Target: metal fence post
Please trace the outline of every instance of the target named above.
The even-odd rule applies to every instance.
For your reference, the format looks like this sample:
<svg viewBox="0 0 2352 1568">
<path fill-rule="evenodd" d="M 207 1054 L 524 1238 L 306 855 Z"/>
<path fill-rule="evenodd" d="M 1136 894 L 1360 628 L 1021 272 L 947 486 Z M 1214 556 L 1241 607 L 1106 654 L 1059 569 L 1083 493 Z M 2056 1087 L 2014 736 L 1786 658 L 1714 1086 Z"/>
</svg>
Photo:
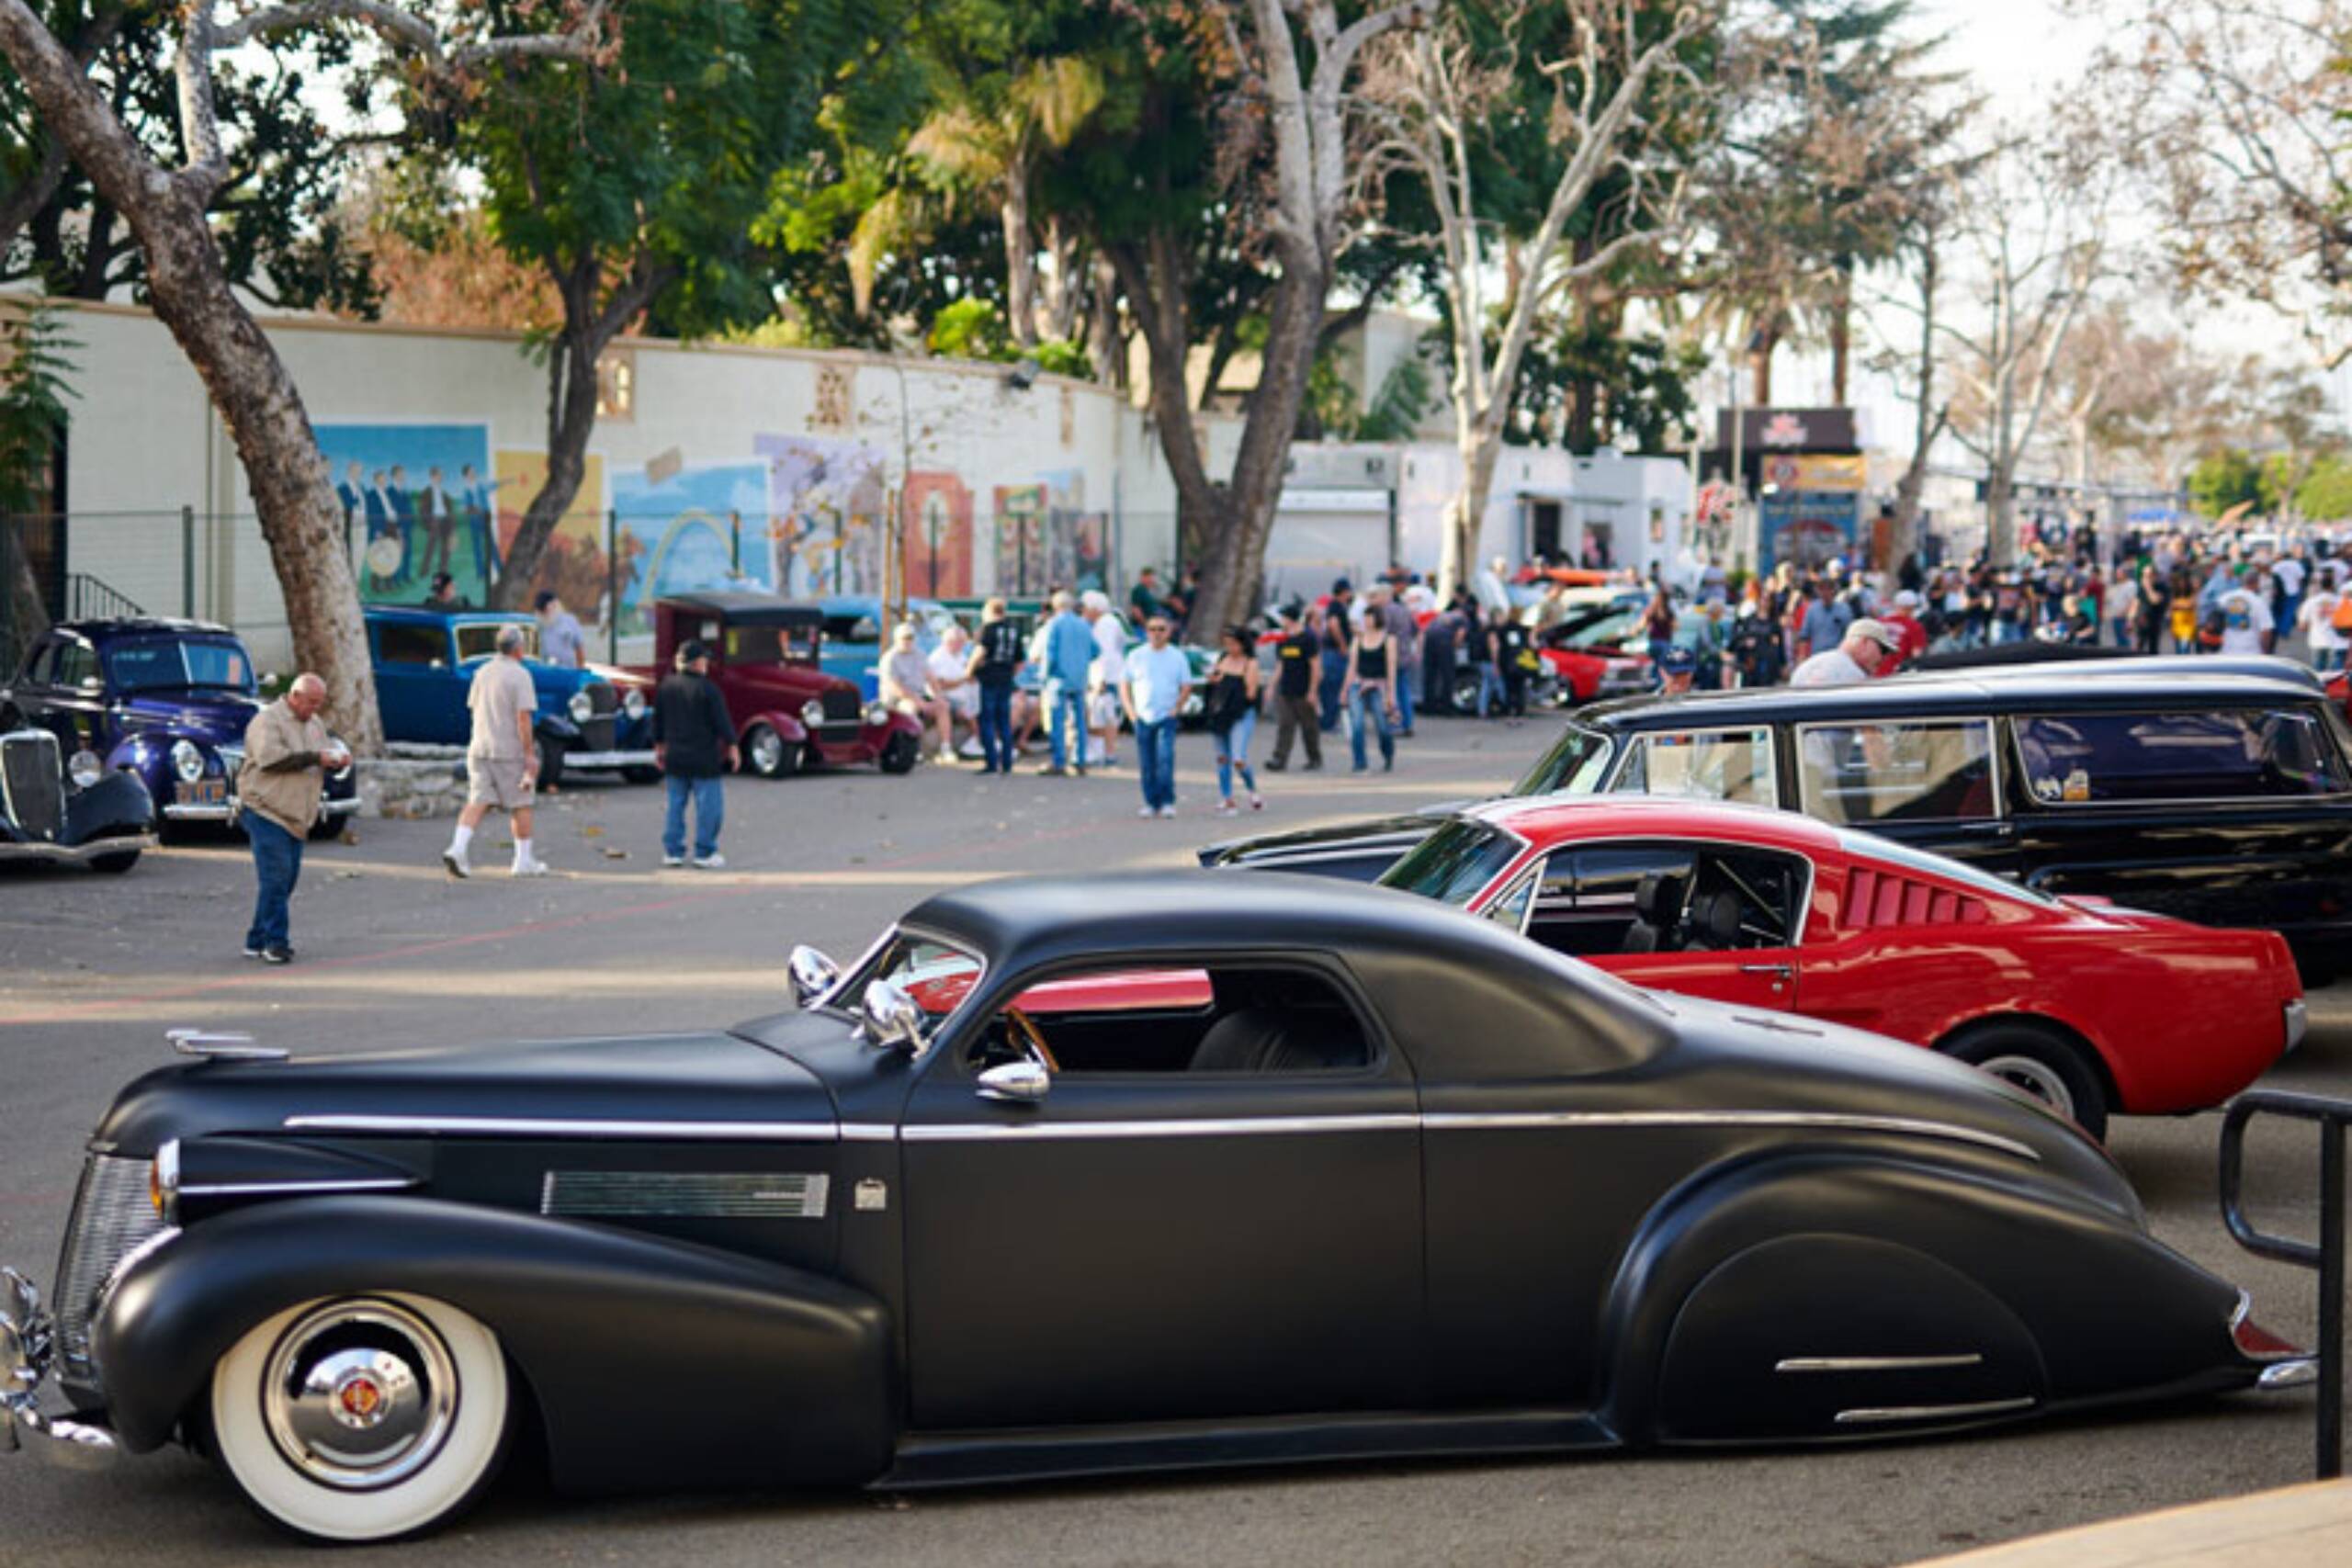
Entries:
<svg viewBox="0 0 2352 1568">
<path fill-rule="evenodd" d="M 2337 1479 L 2343 1472 L 2346 1193 L 2346 1126 L 2344 1120 L 2331 1120 L 2322 1123 L 2322 1155 L 2320 1245 L 2320 1338 L 2324 1373 L 2318 1393 L 2317 1476 L 2323 1480 Z"/>
<path fill-rule="evenodd" d="M 605 617 L 608 649 L 607 663 L 618 664 L 618 622 L 620 612 L 620 594 L 617 553 L 617 510 L 610 508 L 607 513 Z"/>
<path fill-rule="evenodd" d="M 182 539 L 182 609 L 184 618 L 194 618 L 196 601 L 196 558 L 195 513 L 192 506 L 184 504 L 181 510 Z"/>
</svg>

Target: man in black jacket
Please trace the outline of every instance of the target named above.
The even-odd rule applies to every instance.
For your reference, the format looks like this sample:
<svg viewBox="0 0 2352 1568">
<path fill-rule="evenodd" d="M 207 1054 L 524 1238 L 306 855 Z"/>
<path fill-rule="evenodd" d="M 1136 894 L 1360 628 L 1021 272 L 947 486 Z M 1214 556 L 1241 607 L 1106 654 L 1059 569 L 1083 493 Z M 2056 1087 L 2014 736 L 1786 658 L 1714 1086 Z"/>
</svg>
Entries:
<svg viewBox="0 0 2352 1568">
<path fill-rule="evenodd" d="M 662 680 L 652 708 L 655 760 L 666 774 L 667 807 L 663 837 L 663 865 L 673 868 L 686 864 L 686 807 L 691 798 L 695 827 L 695 867 L 718 870 L 726 864 L 716 845 L 724 818 L 722 773 L 740 765 L 735 730 L 718 686 L 708 678 L 709 650 L 701 641 L 688 640 L 678 649 L 676 671 Z"/>
</svg>

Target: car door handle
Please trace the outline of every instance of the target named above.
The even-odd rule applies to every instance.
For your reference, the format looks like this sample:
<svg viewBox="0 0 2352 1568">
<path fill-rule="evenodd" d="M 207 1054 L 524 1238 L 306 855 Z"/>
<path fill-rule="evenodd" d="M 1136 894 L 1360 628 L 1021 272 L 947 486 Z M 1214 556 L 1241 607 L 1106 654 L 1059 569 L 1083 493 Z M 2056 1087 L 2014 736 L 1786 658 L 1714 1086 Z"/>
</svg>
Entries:
<svg viewBox="0 0 2352 1568">
<path fill-rule="evenodd" d="M 1744 964 L 1739 966 L 1739 973 L 1750 975 L 1772 975 L 1784 981 L 1793 979 L 1795 972 L 1793 964 L 1780 963 L 1776 964 Z"/>
<path fill-rule="evenodd" d="M 1984 838 L 2004 838 L 2011 836 L 2014 830 L 2013 824 L 2007 821 L 1987 821 L 1958 824 L 1955 829 L 1960 836 Z"/>
</svg>

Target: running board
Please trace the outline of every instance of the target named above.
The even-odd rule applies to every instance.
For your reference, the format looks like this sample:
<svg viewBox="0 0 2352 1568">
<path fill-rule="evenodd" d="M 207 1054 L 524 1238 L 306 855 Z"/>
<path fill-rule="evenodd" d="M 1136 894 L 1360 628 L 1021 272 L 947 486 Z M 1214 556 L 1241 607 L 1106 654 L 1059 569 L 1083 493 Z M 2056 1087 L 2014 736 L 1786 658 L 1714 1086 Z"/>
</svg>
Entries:
<svg viewBox="0 0 2352 1568">
<path fill-rule="evenodd" d="M 909 1436 L 899 1443 L 894 1469 L 874 1484 L 882 1489 L 924 1489 L 1023 1480 L 1048 1480 L 1126 1472 L 1340 1461 L 1545 1452 L 1618 1447 L 1619 1439 L 1596 1416 L 1581 1411 L 1529 1410 L 1454 1415 L 1366 1414 L 1095 1427 L 1021 1428 L 997 1432 L 947 1432 Z"/>
</svg>

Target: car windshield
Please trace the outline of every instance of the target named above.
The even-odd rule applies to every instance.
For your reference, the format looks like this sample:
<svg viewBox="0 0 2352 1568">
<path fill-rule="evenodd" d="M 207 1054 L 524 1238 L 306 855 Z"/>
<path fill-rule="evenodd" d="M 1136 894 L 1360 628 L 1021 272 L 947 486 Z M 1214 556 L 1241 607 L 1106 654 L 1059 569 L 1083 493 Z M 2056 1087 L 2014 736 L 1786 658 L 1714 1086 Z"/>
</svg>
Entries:
<svg viewBox="0 0 2352 1568">
<path fill-rule="evenodd" d="M 969 951 L 937 938 L 902 930 L 892 932 L 825 1005 L 857 1014 L 868 987 L 885 981 L 898 985 L 915 1001 L 923 1018 L 922 1034 L 927 1041 L 977 987 L 984 969 L 983 959 Z"/>
<path fill-rule="evenodd" d="M 777 663 L 811 657 L 815 647 L 815 629 L 809 626 L 752 623 L 729 623 L 724 635 L 725 663 L 731 666 Z"/>
<path fill-rule="evenodd" d="M 520 628 L 525 636 L 524 657 L 537 657 L 538 650 L 538 628 L 536 622 L 519 619 L 512 622 L 460 623 L 455 629 L 458 657 L 460 663 L 496 654 L 498 636 L 505 626 L 512 625 Z"/>
<path fill-rule="evenodd" d="M 1577 650 L 1591 650 L 1625 643 L 1636 634 L 1642 624 L 1642 612 L 1619 610 L 1607 613 L 1575 629 L 1560 638 L 1560 646 Z"/>
<path fill-rule="evenodd" d="M 1458 818 L 1436 830 L 1379 878 L 1381 885 L 1457 906 L 1465 906 L 1491 882 L 1524 847 L 1521 840 L 1483 822 Z"/>
<path fill-rule="evenodd" d="M 256 683 L 247 653 L 240 643 L 228 639 L 157 637 L 134 639 L 111 645 L 105 655 L 110 683 L 117 692 L 202 687 L 252 694 Z"/>
<path fill-rule="evenodd" d="M 1520 781 L 1511 793 L 1520 795 L 1539 795 L 1561 793 L 1586 794 L 1597 792 L 1612 750 L 1612 741 L 1603 734 L 1572 724 L 1529 773 Z"/>
</svg>

